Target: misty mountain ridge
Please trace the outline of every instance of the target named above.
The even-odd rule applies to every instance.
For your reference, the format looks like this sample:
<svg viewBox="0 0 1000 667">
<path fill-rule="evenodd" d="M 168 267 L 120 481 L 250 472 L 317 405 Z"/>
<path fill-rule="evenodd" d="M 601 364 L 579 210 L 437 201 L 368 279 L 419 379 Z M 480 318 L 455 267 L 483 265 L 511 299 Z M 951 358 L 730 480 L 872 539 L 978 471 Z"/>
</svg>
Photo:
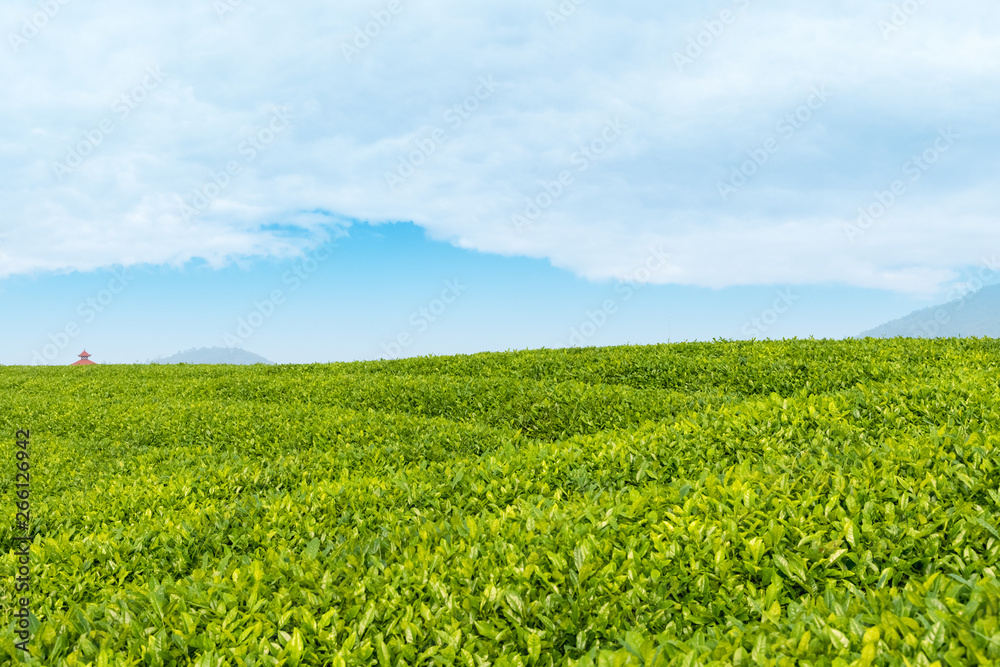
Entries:
<svg viewBox="0 0 1000 667">
<path fill-rule="evenodd" d="M 861 334 L 861 337 L 877 337 L 884 338 L 899 337 L 922 338 L 955 337 L 1000 337 L 1000 285 L 992 285 L 970 293 L 941 305 L 918 310 L 902 318 L 891 321 Z"/>
<path fill-rule="evenodd" d="M 226 364 L 239 365 L 262 364 L 272 364 L 274 363 L 261 356 L 239 348 L 223 347 L 214 347 L 210 348 L 194 348 L 166 357 L 158 358 L 148 362 L 154 364 Z"/>
</svg>

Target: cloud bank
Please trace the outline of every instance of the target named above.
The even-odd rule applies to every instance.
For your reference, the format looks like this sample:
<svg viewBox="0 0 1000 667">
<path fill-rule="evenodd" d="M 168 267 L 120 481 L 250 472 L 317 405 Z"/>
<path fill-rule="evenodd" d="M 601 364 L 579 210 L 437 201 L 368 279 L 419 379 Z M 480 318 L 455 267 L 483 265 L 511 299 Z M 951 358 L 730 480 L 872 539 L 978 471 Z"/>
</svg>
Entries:
<svg viewBox="0 0 1000 667">
<path fill-rule="evenodd" d="M 1000 249 L 997 110 L 1000 92 L 1000 8 L 984 0 L 802 3 L 731 0 L 678 8 L 647 1 L 608 7 L 581 0 L 462 3 L 455 0 L 387 0 L 269 4 L 257 0 L 101 1 L 8 2 L 0 11 L 4 35 L 0 191 L 6 212 L 0 223 L 0 276 L 145 263 L 181 265 L 197 257 L 219 266 L 246 258 L 294 256 L 350 220 L 417 222 L 434 238 L 484 252 L 535 257 L 594 281 L 631 276 L 653 248 L 666 249 L 670 265 L 650 280 L 698 286 L 833 283 L 921 294 L 935 292 Z"/>
</svg>

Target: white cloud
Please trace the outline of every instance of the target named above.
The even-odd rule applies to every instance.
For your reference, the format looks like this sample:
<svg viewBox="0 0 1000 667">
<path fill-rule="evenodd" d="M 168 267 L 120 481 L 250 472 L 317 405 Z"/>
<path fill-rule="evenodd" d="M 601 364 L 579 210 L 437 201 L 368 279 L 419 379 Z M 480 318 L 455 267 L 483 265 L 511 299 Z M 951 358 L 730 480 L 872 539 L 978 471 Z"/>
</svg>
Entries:
<svg viewBox="0 0 1000 667">
<path fill-rule="evenodd" d="M 937 290 L 1000 241 L 996 171 L 1000 8 L 981 0 L 926 4 L 885 37 L 878 22 L 892 18 L 893 3 L 844 1 L 818 6 L 738 1 L 673 9 L 651 1 L 607 8 L 587 2 L 553 28 L 544 14 L 557 4 L 400 0 L 395 15 L 388 0 L 274 5 L 244 0 L 220 18 L 212 1 L 67 2 L 28 40 L 23 23 L 41 10 L 32 2 L 8 3 L 0 11 L 7 47 L 0 59 L 5 94 L 0 104 L 5 130 L 0 141 L 0 192 L 6 207 L 0 226 L 0 275 L 145 262 L 176 263 L 200 256 L 218 265 L 240 256 L 293 254 L 303 244 L 268 229 L 270 223 L 294 223 L 318 232 L 329 218 L 299 213 L 320 209 L 348 218 L 377 221 L 413 220 L 437 237 L 481 251 L 542 257 L 590 279 L 626 275 L 656 244 L 669 248 L 673 267 L 652 280 L 715 287 L 738 284 L 834 282 L 925 294 Z M 963 137 L 860 240 L 849 242 L 842 228 L 948 125 Z M 718 184 L 777 132 L 777 123 L 807 102 L 815 86 L 826 86 L 832 94 L 727 202 L 719 198 Z M 180 201 L 189 203 L 235 161 L 240 170 L 199 215 L 185 219 Z M 581 148 L 598 139 L 609 121 L 629 126 L 597 157 L 582 159 Z M 510 219 L 547 191 L 551 199 L 529 229 L 517 231 Z M 260 141 L 277 108 L 292 111 L 290 127 Z M 61 180 L 54 167 L 90 142 L 89 155 Z M 402 161 L 421 165 L 393 192 L 385 181 Z M 691 39 L 707 45 L 679 72 L 674 53 L 684 53 Z M 483 76 L 495 80 L 495 89 L 475 100 Z M 573 179 L 554 196 L 552 185 L 567 170 Z M 726 8 L 733 19 L 720 33 L 716 20 Z M 149 68 L 160 68 L 163 78 L 150 85 Z M 432 139 L 433 155 L 413 153 Z M 366 26 L 374 36 L 354 42 Z"/>
</svg>

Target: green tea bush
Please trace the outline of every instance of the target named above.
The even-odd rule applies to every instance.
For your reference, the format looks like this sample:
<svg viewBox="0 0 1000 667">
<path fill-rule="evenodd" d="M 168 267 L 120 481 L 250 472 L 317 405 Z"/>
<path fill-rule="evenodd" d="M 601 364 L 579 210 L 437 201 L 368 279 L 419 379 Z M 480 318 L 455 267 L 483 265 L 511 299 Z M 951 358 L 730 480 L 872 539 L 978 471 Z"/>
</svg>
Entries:
<svg viewBox="0 0 1000 667">
<path fill-rule="evenodd" d="M 0 662 L 42 665 L 466 665 L 474 667 L 629 665 L 1000 665 L 1000 531 L 1000 383 L 995 340 L 871 340 L 735 342 L 520 352 L 349 364 L 266 367 L 100 366 L 81 368 L 1 368 L 0 424 L 5 432 L 32 429 L 31 658 L 15 649 L 12 631 L 0 636 Z M 16 564 L 13 524 L 0 525 L 0 574 L 13 582 Z M 3 470 L 2 502 L 14 506 L 14 471 Z"/>
</svg>

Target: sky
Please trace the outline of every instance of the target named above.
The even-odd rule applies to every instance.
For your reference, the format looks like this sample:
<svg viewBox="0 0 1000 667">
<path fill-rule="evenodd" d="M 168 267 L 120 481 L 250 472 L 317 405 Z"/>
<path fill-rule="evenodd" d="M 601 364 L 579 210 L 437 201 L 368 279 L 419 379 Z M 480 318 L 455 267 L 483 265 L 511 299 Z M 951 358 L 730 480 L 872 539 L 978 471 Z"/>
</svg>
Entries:
<svg viewBox="0 0 1000 667">
<path fill-rule="evenodd" d="M 280 363 L 325 362 L 500 350 L 741 338 L 846 338 L 992 281 L 1000 274 L 1000 115 L 1000 6 L 985 0 L 811 3 L 747 0 L 682 3 L 657 2 L 392 0 L 272 3 L 253 0 L 112 1 L 12 0 L 1 5 L 0 188 L 0 364 L 66 364 L 86 346 L 97 363 L 141 363 L 191 347 L 238 346 Z"/>
</svg>

